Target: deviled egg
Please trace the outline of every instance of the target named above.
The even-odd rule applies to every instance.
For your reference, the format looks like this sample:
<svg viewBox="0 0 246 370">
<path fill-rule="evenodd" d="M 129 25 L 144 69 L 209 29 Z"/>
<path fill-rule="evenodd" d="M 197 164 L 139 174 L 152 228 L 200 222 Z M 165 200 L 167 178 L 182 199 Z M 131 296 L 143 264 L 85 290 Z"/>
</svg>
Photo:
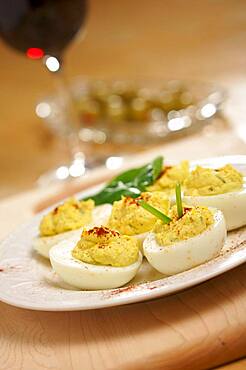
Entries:
<svg viewBox="0 0 246 370">
<path fill-rule="evenodd" d="M 50 251 L 50 260 L 53 268 L 58 275 L 67 283 L 78 288 L 91 290 L 117 288 L 129 282 L 136 274 L 142 262 L 142 255 L 139 249 L 139 241 L 133 237 L 122 235 L 115 231 L 104 227 L 96 227 L 82 232 L 81 239 L 77 242 L 64 241 L 53 247 Z"/>
<path fill-rule="evenodd" d="M 189 176 L 189 163 L 187 160 L 183 160 L 185 161 L 181 161 L 179 164 L 172 166 L 165 166 L 161 175 L 155 182 L 154 184 L 148 187 L 148 191 L 160 191 L 164 192 L 168 195 L 174 194 L 176 183 L 180 183 L 182 185 L 187 177 Z"/>
<path fill-rule="evenodd" d="M 184 207 L 184 211 L 182 217 L 178 217 L 176 205 L 171 208 L 169 215 L 172 219 L 167 225 L 158 220 L 153 229 L 144 240 L 143 247 L 144 254 L 149 262 L 155 269 L 164 274 L 169 275 L 175 274 L 192 268 L 209 260 L 218 255 L 224 243 L 226 236 L 226 228 L 223 213 L 219 210 L 203 207 Z"/>
<path fill-rule="evenodd" d="M 112 207 L 111 205 L 107 204 L 96 207 L 95 208 L 93 200 L 79 201 L 74 198 L 71 198 L 55 208 L 43 217 L 40 223 L 39 230 L 40 233 L 38 237 L 33 240 L 33 246 L 36 251 L 44 257 L 49 258 L 49 251 L 51 247 L 63 240 L 68 240 L 75 237 L 79 240 L 82 230 L 84 226 L 92 227 L 97 225 L 100 226 L 107 223 Z"/>
<path fill-rule="evenodd" d="M 243 178 L 243 174 L 239 173 L 232 165 L 228 164 L 223 167 L 217 169 L 205 168 L 198 166 L 191 172 L 189 176 L 184 182 L 184 203 L 195 206 L 199 205 L 218 208 L 222 211 L 225 217 L 227 227 L 228 231 L 240 227 L 246 224 L 246 189 Z"/>
<path fill-rule="evenodd" d="M 113 205 L 112 212 L 109 219 L 107 226 L 112 229 L 115 230 L 124 235 L 135 236 L 139 239 L 142 244 L 147 232 L 152 229 L 156 221 L 156 217 L 151 214 L 141 207 L 138 203 L 141 199 L 147 202 L 152 206 L 158 209 L 162 212 L 167 213 L 169 208 L 170 204 L 168 197 L 162 192 L 146 192 L 142 193 L 140 197 L 134 199 L 130 197 L 124 197 L 119 201 L 115 201 Z"/>
</svg>

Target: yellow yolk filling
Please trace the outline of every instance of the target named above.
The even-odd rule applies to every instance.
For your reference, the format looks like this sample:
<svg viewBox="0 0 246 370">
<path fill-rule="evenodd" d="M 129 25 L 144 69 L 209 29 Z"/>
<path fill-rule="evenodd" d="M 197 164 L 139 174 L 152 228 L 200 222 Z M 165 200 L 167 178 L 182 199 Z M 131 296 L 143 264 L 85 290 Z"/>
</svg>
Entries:
<svg viewBox="0 0 246 370">
<path fill-rule="evenodd" d="M 130 265 L 137 261 L 139 256 L 139 241 L 133 237 L 122 235 L 117 232 L 104 227 L 95 227 L 90 230 L 84 230 L 80 240 L 72 251 L 72 255 L 74 258 L 86 263 L 97 265 L 108 265 L 116 267 L 122 267 Z"/>
<path fill-rule="evenodd" d="M 131 236 L 143 233 L 151 230 L 156 222 L 156 217 L 151 214 L 145 210 L 137 203 L 140 199 L 145 201 L 162 212 L 167 213 L 170 205 L 169 201 L 165 194 L 161 192 L 156 192 L 150 193 L 147 192 L 142 194 L 139 198 L 133 199 L 128 197 L 124 197 L 119 201 L 114 202 L 111 215 L 108 223 L 108 227 L 112 229 L 116 230 L 122 234 Z"/>
<path fill-rule="evenodd" d="M 152 186 L 148 187 L 148 191 L 163 191 L 168 193 L 168 194 L 172 193 L 175 189 L 176 184 L 179 183 L 182 185 L 184 181 L 189 175 L 189 162 L 187 161 L 181 161 L 181 163 L 175 166 L 165 167 L 163 173 L 159 178 Z"/>
<path fill-rule="evenodd" d="M 94 207 L 94 200 L 80 201 L 72 198 L 57 207 L 42 218 L 40 225 L 40 236 L 50 236 L 73 230 L 77 229 L 91 222 L 92 220 L 92 211 Z"/>
<path fill-rule="evenodd" d="M 213 169 L 205 168 L 198 166 L 191 173 L 184 183 L 185 191 L 185 195 L 196 196 L 216 195 L 234 191 L 241 189 L 243 184 L 243 175 L 235 169 L 232 165 L 229 164 L 219 169 Z"/>
<path fill-rule="evenodd" d="M 177 207 L 173 206 L 169 214 L 169 215 L 172 220 L 169 224 L 165 224 L 161 221 L 157 221 L 152 231 L 156 234 L 156 239 L 159 244 L 165 246 L 173 244 L 180 241 L 186 240 L 200 234 L 206 230 L 213 222 L 213 214 L 208 208 L 204 207 L 184 207 L 184 213 L 182 217 L 178 219 Z"/>
</svg>

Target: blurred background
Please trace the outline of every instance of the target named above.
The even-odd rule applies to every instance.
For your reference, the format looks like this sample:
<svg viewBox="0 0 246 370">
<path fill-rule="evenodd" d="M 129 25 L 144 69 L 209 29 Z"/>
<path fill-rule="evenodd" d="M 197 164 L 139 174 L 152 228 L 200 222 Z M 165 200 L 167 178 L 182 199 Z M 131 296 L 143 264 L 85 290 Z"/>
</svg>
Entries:
<svg viewBox="0 0 246 370">
<path fill-rule="evenodd" d="M 91 0 L 84 33 L 78 36 L 65 52 L 65 74 L 72 82 L 76 76 L 86 76 L 90 79 L 122 80 L 133 81 L 137 79 L 159 83 L 166 80 L 204 81 L 226 89 L 227 102 L 223 107 L 223 114 L 228 125 L 234 127 L 234 131 L 242 141 L 246 140 L 245 116 L 246 112 L 245 98 L 246 86 L 246 3 L 242 0 L 234 2 L 227 0 L 182 1 L 178 0 L 128 0 L 108 1 Z M 68 160 L 68 153 L 63 141 L 49 129 L 35 112 L 35 106 L 46 97 L 56 93 L 52 74 L 48 73 L 40 61 L 32 60 L 8 47 L 0 39 L 0 79 L 1 83 L 0 94 L 0 198 L 29 188 L 34 185 L 39 176 L 48 170 Z M 151 142 L 132 143 L 130 138 L 120 150 L 119 154 L 143 150 L 155 144 Z M 91 152 L 101 151 L 98 145 L 94 148 L 87 148 L 85 143 L 85 148 L 91 157 Z M 115 145 L 109 141 L 107 149 L 115 155 Z M 242 145 L 235 154 L 245 154 L 245 146 Z"/>
</svg>

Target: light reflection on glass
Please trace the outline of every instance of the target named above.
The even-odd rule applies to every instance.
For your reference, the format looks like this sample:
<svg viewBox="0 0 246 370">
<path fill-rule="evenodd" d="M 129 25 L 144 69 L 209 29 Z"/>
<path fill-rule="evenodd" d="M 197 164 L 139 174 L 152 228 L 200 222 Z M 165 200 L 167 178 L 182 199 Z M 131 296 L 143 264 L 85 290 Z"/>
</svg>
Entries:
<svg viewBox="0 0 246 370">
<path fill-rule="evenodd" d="M 60 166 L 56 171 L 56 177 L 60 180 L 66 180 L 64 179 L 68 178 L 69 174 L 69 170 L 68 167 L 64 166 Z"/>
<path fill-rule="evenodd" d="M 85 142 L 90 142 L 93 138 L 93 131 L 91 129 L 87 128 L 84 128 L 80 130 L 79 135 L 80 139 Z"/>
<path fill-rule="evenodd" d="M 85 170 L 84 161 L 83 161 L 79 159 L 78 160 L 74 160 L 73 164 L 69 167 L 69 172 L 70 176 L 74 177 L 78 177 L 83 175 L 85 172 Z"/>
<path fill-rule="evenodd" d="M 94 133 L 94 135 L 93 139 L 96 144 L 102 144 L 106 142 L 107 137 L 105 133 L 100 131 L 98 131 Z"/>
<path fill-rule="evenodd" d="M 103 132 L 95 129 L 85 128 L 84 128 L 79 131 L 79 138 L 84 142 L 93 142 L 97 144 L 102 144 L 106 142 L 107 138 L 107 137 L 106 133 Z"/>
<path fill-rule="evenodd" d="M 123 158 L 121 157 L 109 157 L 108 159 L 107 157 L 106 163 L 106 167 L 111 170 L 117 169 L 121 167 L 123 163 Z"/>
<path fill-rule="evenodd" d="M 60 68 L 60 64 L 57 58 L 52 56 L 48 56 L 45 60 L 45 64 L 49 71 L 52 72 L 57 72 Z"/>
<path fill-rule="evenodd" d="M 48 118 L 51 113 L 51 108 L 49 104 L 44 102 L 39 103 L 36 107 L 36 110 L 35 111 L 38 117 L 43 118 Z"/>
<path fill-rule="evenodd" d="M 84 158 L 77 158 L 79 159 L 75 159 L 71 165 L 72 166 L 66 167 L 68 166 L 61 166 L 57 169 L 55 174 L 57 179 L 61 180 L 65 180 L 70 176 L 71 176 L 75 178 L 84 175 L 85 171 Z"/>
<path fill-rule="evenodd" d="M 201 112 L 200 112 L 202 117 L 207 118 L 212 117 L 216 112 L 216 108 L 214 104 L 210 103 L 207 104 L 206 104 L 201 108 Z"/>
<path fill-rule="evenodd" d="M 180 117 L 174 118 L 168 121 L 168 127 L 170 131 L 177 131 L 189 126 L 190 126 L 191 122 L 191 118 L 188 116 L 182 116 L 184 117 Z"/>
</svg>

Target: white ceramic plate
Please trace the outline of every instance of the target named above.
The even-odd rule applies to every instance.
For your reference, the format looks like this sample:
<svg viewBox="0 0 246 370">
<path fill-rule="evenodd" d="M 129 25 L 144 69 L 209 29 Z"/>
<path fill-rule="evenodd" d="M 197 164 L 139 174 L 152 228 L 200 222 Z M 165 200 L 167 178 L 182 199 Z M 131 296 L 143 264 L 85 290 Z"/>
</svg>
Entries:
<svg viewBox="0 0 246 370">
<path fill-rule="evenodd" d="M 237 230 L 229 233 L 226 243 L 220 255 L 216 258 L 204 264 L 185 272 L 170 277 L 166 277 L 157 272 L 145 261 L 135 279 L 127 286 L 117 289 L 97 291 L 80 291 L 68 286 L 59 279 L 51 269 L 49 262 L 38 256 L 32 249 L 32 239 L 37 235 L 39 223 L 42 213 L 33 218 L 31 222 L 21 227 L 2 242 L 0 246 L 1 250 L 0 271 L 0 300 L 9 304 L 20 307 L 37 310 L 58 311 L 86 310 L 132 303 L 151 299 L 171 294 L 205 281 L 246 262 L 246 227 Z M 207 159 L 190 163 L 194 165 L 198 163 L 208 166 L 218 167 L 230 162 L 246 176 L 246 156 L 231 156 Z M 93 194 L 99 188 L 97 187 L 83 193 L 83 195 Z"/>
</svg>

